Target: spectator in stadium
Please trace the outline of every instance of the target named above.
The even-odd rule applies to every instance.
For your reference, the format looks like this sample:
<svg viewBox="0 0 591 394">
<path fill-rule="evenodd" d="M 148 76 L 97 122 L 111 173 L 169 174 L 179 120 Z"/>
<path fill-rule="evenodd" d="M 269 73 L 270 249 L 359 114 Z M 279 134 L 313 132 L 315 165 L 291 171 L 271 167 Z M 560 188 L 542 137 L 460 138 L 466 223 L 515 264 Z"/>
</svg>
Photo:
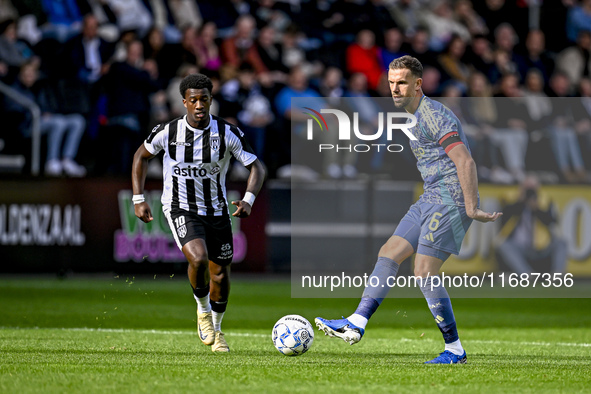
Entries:
<svg viewBox="0 0 591 394">
<path fill-rule="evenodd" d="M 112 60 L 115 62 L 120 62 L 125 60 L 127 56 L 127 49 L 129 45 L 132 41 L 138 40 L 140 39 L 137 34 L 136 30 L 129 30 L 120 32 L 118 39 L 115 42 L 115 49 Z"/>
<path fill-rule="evenodd" d="M 508 52 L 502 49 L 496 49 L 494 52 L 494 62 L 487 75 L 488 78 L 492 84 L 498 84 L 503 77 L 507 75 L 517 75 L 519 81 L 521 77 L 518 73 L 518 68 L 516 63 L 512 59 L 511 53 Z"/>
<path fill-rule="evenodd" d="M 322 23 L 325 30 L 323 37 L 324 41 L 328 43 L 339 42 L 351 42 L 358 31 L 369 28 L 368 24 L 369 22 L 368 17 L 365 11 L 364 3 L 353 0 L 345 0 L 343 1 L 336 1 L 329 4 L 329 8 L 326 12 L 326 17 Z"/>
<path fill-rule="evenodd" d="M 552 91 L 557 97 L 551 100 L 551 113 L 547 120 L 544 122 L 547 126 L 552 144 L 552 148 L 562 179 L 569 183 L 587 182 L 587 178 L 580 148 L 575 130 L 577 126 L 576 122 L 577 118 L 575 104 L 580 100 L 569 99 L 565 98 L 569 95 L 569 85 L 566 76 L 556 72 L 550 79 L 550 87 Z"/>
<path fill-rule="evenodd" d="M 75 161 L 81 139 L 84 133 L 86 125 L 84 117 L 79 114 L 64 114 L 60 113 L 59 103 L 50 87 L 42 83 L 38 84 L 38 67 L 36 63 L 30 61 L 22 66 L 17 80 L 12 86 L 15 90 L 38 104 L 42 112 L 40 123 L 41 133 L 47 134 L 47 153 L 45 165 L 45 174 L 49 176 L 60 176 L 64 174 L 71 177 L 82 177 L 86 175 L 86 169 Z M 9 99 L 7 99 L 5 111 L 21 114 L 20 130 L 25 138 L 31 138 L 31 122 L 29 110 L 18 103 Z"/>
<path fill-rule="evenodd" d="M 404 40 L 404 36 L 398 28 L 390 28 L 384 32 L 384 46 L 380 48 L 380 55 L 383 72 L 384 71 L 388 70 L 390 64 L 393 60 L 406 54 L 406 53 L 401 50 Z"/>
<path fill-rule="evenodd" d="M 291 70 L 295 67 L 299 68 L 306 74 L 308 78 L 319 76 L 324 68 L 320 62 L 316 61 L 308 61 L 305 50 L 303 49 L 302 44 L 303 33 L 294 25 L 290 25 L 283 33 L 281 42 L 282 62 L 285 66 Z"/>
<path fill-rule="evenodd" d="M 533 68 L 527 72 L 523 91 L 524 101 L 528 111 L 529 115 L 534 123 L 535 123 L 537 128 L 543 125 L 539 124 L 545 122 L 552 112 L 552 104 L 550 99 L 544 91 L 545 85 L 543 75 L 540 70 Z"/>
<path fill-rule="evenodd" d="M 237 68 L 244 62 L 250 63 L 258 74 L 268 71 L 260 58 L 255 45 L 255 21 L 253 17 L 249 15 L 242 15 L 237 20 L 235 26 L 235 34 L 222 42 L 221 48 L 222 60 L 227 63 Z"/>
<path fill-rule="evenodd" d="M 406 35 L 411 38 L 407 45 L 403 45 L 402 51 L 421 60 L 424 66 L 438 67 L 438 62 L 437 60 L 438 54 L 429 48 L 429 31 L 424 28 L 417 28 L 412 36 Z"/>
<path fill-rule="evenodd" d="M 466 86 L 470 75 L 470 71 L 468 65 L 464 63 L 462 59 L 465 52 L 466 45 L 463 39 L 459 36 L 453 36 L 450 40 L 444 52 L 439 57 L 439 61 L 440 67 L 443 72 L 444 76 L 443 80 L 445 81 L 450 79 L 462 84 L 464 87 Z"/>
<path fill-rule="evenodd" d="M 353 99 L 346 100 L 346 105 L 353 111 L 358 113 L 359 125 L 359 131 L 363 134 L 375 134 L 379 127 L 379 122 L 378 113 L 380 109 L 375 100 L 372 99 L 368 91 L 368 85 L 366 76 L 360 72 L 350 75 L 345 96 Z M 341 155 L 341 160 L 342 175 L 347 178 L 355 178 L 357 175 L 356 163 L 358 159 L 357 154 L 347 152 L 345 155 Z M 370 163 L 371 167 L 374 172 L 380 172 L 384 159 L 384 150 L 373 153 Z M 387 144 L 386 133 L 383 133 L 381 139 L 374 141 L 377 143 Z M 329 175 L 337 173 L 338 170 L 334 169 L 328 171 Z M 335 154 L 333 168 L 336 164 L 338 158 Z"/>
<path fill-rule="evenodd" d="M 14 19 L 16 20 L 18 18 L 19 14 L 15 7 L 12 5 L 11 0 L 0 0 L 0 21 L 2 21 L 10 19 Z"/>
<path fill-rule="evenodd" d="M 240 16 L 250 14 L 250 6 L 247 2 L 239 0 L 202 0 L 197 4 L 204 21 L 209 21 L 214 22 L 218 30 L 218 37 L 222 39 L 228 38 L 235 33 L 235 29 L 234 29 L 236 21 Z"/>
<path fill-rule="evenodd" d="M 396 24 L 406 36 L 413 37 L 419 29 L 423 29 L 420 26 L 420 16 L 422 9 L 420 2 L 411 0 L 401 0 L 394 2 L 390 2 L 388 8 Z"/>
<path fill-rule="evenodd" d="M 203 24 L 203 18 L 200 11 L 198 2 L 191 0 L 169 0 L 167 1 L 170 13 L 174 22 L 174 25 L 178 28 L 190 25 L 199 29 Z M 157 23 L 156 26 L 161 27 Z M 165 0 L 159 0 L 164 2 Z M 167 6 L 163 4 L 165 8 Z M 167 32 L 167 29 L 163 30 Z"/>
<path fill-rule="evenodd" d="M 476 35 L 484 35 L 488 34 L 488 29 L 484 20 L 473 8 L 472 2 L 469 0 L 457 0 L 454 5 L 454 19 L 465 27 L 469 32 L 472 37 Z"/>
<path fill-rule="evenodd" d="M 425 95 L 429 97 L 436 97 L 440 94 L 441 84 L 441 74 L 439 70 L 435 67 L 430 66 L 426 66 L 423 70 L 423 80 L 422 89 Z"/>
<path fill-rule="evenodd" d="M 484 121 L 488 113 L 481 114 L 476 112 L 482 110 L 482 103 L 477 103 L 483 98 L 462 99 L 463 90 L 456 84 L 452 83 L 448 83 L 441 94 L 442 98 L 441 102 L 453 111 L 462 124 L 462 128 L 468 138 L 475 162 L 477 166 L 479 179 L 496 183 L 511 183 L 513 179 L 506 171 L 499 167 L 497 152 L 495 147 L 491 140 L 491 134 L 495 131 L 492 127 Z M 473 86 L 482 82 L 482 80 L 473 83 L 473 79 L 484 78 L 482 74 L 474 74 L 471 80 L 472 89 L 478 89 Z"/>
<path fill-rule="evenodd" d="M 165 37 L 163 32 L 160 28 L 152 27 L 142 41 L 144 50 L 143 56 L 145 60 L 150 59 L 156 62 L 159 70 L 166 67 L 164 64 L 171 60 L 167 58 L 166 50 L 165 48 L 167 45 L 165 41 Z M 164 75 L 160 76 L 163 77 Z"/>
<path fill-rule="evenodd" d="M 465 63 L 471 65 L 472 70 L 481 73 L 485 75 L 489 75 L 494 65 L 494 61 L 495 59 L 493 50 L 490 42 L 485 35 L 474 35 L 470 44 L 467 48 L 464 58 Z"/>
<path fill-rule="evenodd" d="M 547 90 L 548 96 L 553 97 L 568 97 L 572 96 L 573 90 L 571 86 L 569 78 L 567 74 L 561 71 L 555 71 L 552 75 L 549 81 Z"/>
<path fill-rule="evenodd" d="M 158 82 L 158 71 L 156 63 L 150 59 L 143 61 L 143 45 L 138 39 L 128 44 L 126 61 L 113 63 L 109 71 L 106 89 L 107 97 L 107 110 L 108 126 L 102 142 L 110 147 L 104 148 L 103 152 L 110 152 L 112 157 L 106 157 L 106 164 L 111 166 L 110 171 L 118 174 L 127 174 L 131 169 L 131 160 L 135 148 L 143 138 L 142 131 L 147 129 L 151 110 L 149 95 L 156 92 L 161 88 Z M 99 170 L 105 170 L 102 166 Z"/>
<path fill-rule="evenodd" d="M 515 202 L 506 204 L 503 208 L 502 226 L 497 243 L 496 251 L 506 265 L 516 273 L 544 272 L 544 268 L 539 266 L 540 260 L 550 258 L 551 262 L 550 273 L 565 273 L 567 258 L 566 243 L 558 233 L 558 223 L 556 209 L 553 203 L 540 192 L 539 181 L 533 176 L 528 176 L 521 184 L 519 197 Z"/>
<path fill-rule="evenodd" d="M 256 42 L 256 46 L 259 57 L 269 71 L 270 70 L 273 72 L 282 73 L 286 75 L 289 71 L 289 69 L 283 62 L 283 48 L 280 44 L 275 42 L 277 32 L 274 27 L 269 25 L 261 28 Z"/>
<path fill-rule="evenodd" d="M 473 155 L 478 171 L 478 175 L 479 179 L 489 181 L 490 169 L 486 167 L 483 161 L 485 158 L 485 143 L 491 144 L 489 139 L 488 141 L 484 132 L 475 124 L 477 122 L 471 116 L 470 109 L 471 111 L 470 101 L 462 99 L 463 91 L 458 83 L 448 82 L 445 85 L 441 93 L 441 97 L 440 101 L 456 115 L 466 136 L 468 137 L 470 149 Z"/>
<path fill-rule="evenodd" d="M 575 88 L 583 77 L 591 77 L 591 57 L 590 53 L 591 49 L 591 31 L 587 30 L 582 30 L 578 33 L 576 44 L 563 50 L 557 57 L 556 64 L 556 69 L 567 75 L 570 82 L 571 87 Z"/>
<path fill-rule="evenodd" d="M 82 82 L 92 87 L 105 74 L 108 69 L 108 64 L 115 48 L 98 35 L 98 22 L 96 17 L 92 14 L 88 14 L 83 17 L 82 29 L 81 33 L 73 37 L 66 43 L 65 50 L 65 54 L 69 61 L 68 66 L 72 68 L 72 73 Z"/>
<path fill-rule="evenodd" d="M 208 21 L 200 27 L 197 33 L 197 43 L 196 47 L 197 53 L 197 59 L 199 67 L 203 70 L 218 71 L 222 63 L 219 48 L 215 41 L 217 37 L 217 28 L 214 22 Z"/>
<path fill-rule="evenodd" d="M 338 106 L 340 102 L 340 98 L 342 98 L 345 92 L 343 88 L 343 76 L 342 72 L 339 68 L 335 67 L 327 67 L 324 72 L 323 75 L 318 84 L 317 89 L 320 93 L 322 97 L 326 97 L 329 102 L 330 106 Z"/>
<path fill-rule="evenodd" d="M 41 28 L 44 38 L 48 38 L 55 39 L 61 42 L 65 42 L 75 34 L 80 32 L 82 21 L 82 15 L 76 0 L 64 0 L 60 1 L 46 0 L 40 0 L 44 12 L 46 13 L 47 21 Z"/>
<path fill-rule="evenodd" d="M 17 27 L 16 20 L 12 19 L 8 19 L 0 23 L 0 62 L 3 66 L 0 67 L 5 71 L 1 74 L 8 74 L 6 78 L 10 83 L 18 73 L 21 66 L 22 66 L 30 59 L 36 62 L 40 61 L 35 57 L 33 52 L 27 44 L 17 39 Z"/>
<path fill-rule="evenodd" d="M 506 52 L 509 56 L 510 60 L 514 61 L 514 52 L 515 48 L 519 41 L 519 40 L 514 28 L 508 23 L 502 23 L 495 29 L 494 34 L 494 49 Z"/>
<path fill-rule="evenodd" d="M 291 101 L 292 98 L 302 97 L 306 97 L 310 98 L 310 107 L 315 108 L 322 108 L 324 101 L 316 91 L 310 88 L 308 79 L 305 73 L 298 67 L 293 67 L 290 72 L 287 86 L 280 90 L 275 99 L 275 106 L 277 113 L 289 122 L 291 120 L 307 120 L 308 116 L 296 112 L 292 112 Z"/>
<path fill-rule="evenodd" d="M 472 1 L 473 6 L 478 14 L 483 16 L 489 32 L 489 34 L 494 33 L 498 26 L 504 23 L 508 23 L 511 25 L 515 26 L 515 21 L 522 22 L 518 20 L 515 11 L 515 2 L 503 0 L 486 0 L 484 1 Z M 494 37 L 488 37 L 492 39 Z"/>
<path fill-rule="evenodd" d="M 197 65 L 199 55 L 198 46 L 197 29 L 192 25 L 188 25 L 181 29 L 181 43 L 168 43 L 162 40 L 162 37 L 157 37 L 162 34 L 152 32 L 148 36 L 148 47 L 144 52 L 150 56 L 145 59 L 154 59 L 158 66 L 158 70 L 159 78 L 165 82 L 169 81 L 176 76 L 179 68 L 184 64 L 190 64 Z M 125 49 L 129 44 L 130 40 L 125 40 Z M 151 40 L 149 37 L 153 34 L 155 35 Z M 156 44 L 153 40 L 156 36 Z M 124 58 L 117 60 L 124 61 Z"/>
<path fill-rule="evenodd" d="M 495 130 L 491 135 L 491 139 L 501 152 L 505 163 L 514 178 L 518 181 L 522 181 L 525 177 L 525 159 L 529 138 L 527 126 L 530 121 L 522 96 L 518 83 L 519 79 L 516 74 L 505 74 L 500 81 L 499 91 L 495 96 L 494 103 L 496 107 L 497 117 L 494 124 Z"/>
<path fill-rule="evenodd" d="M 255 71 L 249 63 L 243 63 L 240 67 L 236 78 L 228 81 L 221 86 L 221 95 L 225 101 L 219 104 L 223 112 L 220 115 L 226 118 L 230 117 L 238 120 L 238 124 L 247 136 L 247 138 L 258 157 L 263 157 L 266 139 L 266 128 L 274 119 L 274 115 L 270 104 L 268 100 L 261 92 L 261 88 L 256 79 Z"/>
<path fill-rule="evenodd" d="M 291 23 L 290 17 L 275 0 L 259 0 L 255 3 L 256 7 L 252 14 L 255 18 L 259 28 L 263 28 L 265 26 L 270 26 L 275 30 L 281 32 L 285 30 Z"/>
<path fill-rule="evenodd" d="M 116 22 L 118 27 L 121 32 L 133 30 L 137 32 L 139 39 L 143 38 L 148 32 L 154 23 L 153 17 L 151 13 L 141 0 L 106 0 L 116 17 Z"/>
<path fill-rule="evenodd" d="M 275 135 L 271 136 L 273 146 L 278 148 L 272 152 L 274 156 L 271 160 L 277 163 L 277 167 L 292 163 L 292 164 L 309 166 L 301 150 L 305 143 L 306 121 L 311 118 L 299 110 L 292 111 L 292 98 L 306 98 L 306 103 L 308 107 L 318 110 L 321 108 L 326 108 L 326 103 L 319 93 L 309 87 L 309 82 L 306 74 L 300 67 L 293 67 L 289 74 L 287 86 L 280 90 L 275 99 L 274 103 L 276 111 L 278 115 L 278 126 L 277 124 Z M 294 135 L 293 143 L 290 148 L 290 141 L 292 141 L 290 129 Z M 329 133 L 320 133 L 321 138 L 329 136 Z M 330 163 L 323 163 L 326 170 Z"/>
<path fill-rule="evenodd" d="M 355 73 L 363 73 L 367 79 L 369 88 L 375 90 L 380 77 L 383 71 L 380 59 L 379 49 L 375 44 L 375 34 L 370 30 L 365 29 L 360 31 L 356 37 L 356 41 L 349 46 L 346 51 L 346 55 L 347 71 L 352 74 Z"/>
<path fill-rule="evenodd" d="M 566 25 L 567 37 L 571 42 L 577 42 L 580 31 L 591 31 L 591 0 L 581 0 L 580 3 L 573 6 L 568 10 Z"/>
<path fill-rule="evenodd" d="M 587 78 L 583 78 L 580 82 L 578 92 L 581 97 L 580 100 L 575 100 L 573 104 L 574 108 L 573 112 L 575 117 L 575 129 L 577 133 L 580 147 L 583 152 L 591 152 L 591 79 Z M 585 154 L 583 157 L 587 169 L 591 168 L 591 157 Z"/>
<path fill-rule="evenodd" d="M 430 35 L 430 43 L 429 47 L 436 52 L 440 52 L 444 50 L 449 43 L 453 36 L 459 36 L 467 43 L 470 39 L 470 33 L 466 27 L 454 19 L 453 10 L 448 0 L 436 0 L 430 3 L 431 7 L 424 7 L 420 15 L 423 25 L 428 27 Z"/>
<path fill-rule="evenodd" d="M 388 9 L 387 0 L 370 0 L 365 3 L 365 13 L 367 14 L 368 20 L 366 23 L 366 27 L 372 29 L 377 37 L 390 29 L 397 27 L 397 24 Z"/>
<path fill-rule="evenodd" d="M 104 77 L 107 73 L 115 50 L 115 43 L 108 42 L 99 35 L 99 25 L 97 17 L 90 12 L 84 16 L 81 33 L 72 37 L 63 47 L 63 58 L 68 60 L 65 65 L 55 62 L 55 66 L 63 69 L 63 78 L 68 88 L 63 94 L 71 103 L 69 111 L 83 114 L 87 119 L 87 135 L 93 139 L 97 137 L 101 120 L 104 116 Z M 62 90 L 63 82 L 58 82 L 57 90 Z"/>
<path fill-rule="evenodd" d="M 467 95 L 472 98 L 464 101 L 465 106 L 463 109 L 468 127 L 464 129 L 472 148 L 472 142 L 474 139 L 475 145 L 472 151 L 478 167 L 478 173 L 492 182 L 497 183 L 510 183 L 514 181 L 513 176 L 502 167 L 498 155 L 497 148 L 490 138 L 495 131 L 493 125 L 497 120 L 497 113 L 496 106 L 492 97 L 492 89 L 485 75 L 478 72 L 474 72 L 469 79 Z"/>
<path fill-rule="evenodd" d="M 544 80 L 544 84 L 548 82 L 554 68 L 554 61 L 548 52 L 545 48 L 545 35 L 541 30 L 533 29 L 528 32 L 525 44 L 525 49 L 524 53 L 520 55 L 516 55 L 515 59 L 521 76 L 525 79 L 527 72 L 532 69 L 536 69 L 540 71 Z"/>
<path fill-rule="evenodd" d="M 82 16 L 93 15 L 96 19 L 98 23 L 98 35 L 108 42 L 112 44 L 116 41 L 120 34 L 117 24 L 117 17 L 106 0 L 89 0 L 77 1 Z"/>
</svg>

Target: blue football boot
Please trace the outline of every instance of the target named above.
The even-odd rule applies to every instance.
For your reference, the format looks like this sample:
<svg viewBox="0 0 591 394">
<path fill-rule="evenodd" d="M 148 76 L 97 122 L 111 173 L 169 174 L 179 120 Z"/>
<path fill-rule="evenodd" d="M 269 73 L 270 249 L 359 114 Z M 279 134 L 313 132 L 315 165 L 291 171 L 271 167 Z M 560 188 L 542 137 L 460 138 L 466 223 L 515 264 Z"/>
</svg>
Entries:
<svg viewBox="0 0 591 394">
<path fill-rule="evenodd" d="M 327 335 L 331 337 L 338 337 L 342 339 L 346 342 L 352 345 L 360 341 L 363 335 L 365 330 L 352 324 L 349 320 L 345 318 L 333 320 L 330 320 L 318 317 L 314 319 L 316 326 Z"/>
<path fill-rule="evenodd" d="M 467 362 L 466 352 L 459 356 L 451 352 L 446 350 L 446 351 L 442 352 L 439 356 L 432 360 L 424 362 L 426 364 L 466 364 Z"/>
</svg>

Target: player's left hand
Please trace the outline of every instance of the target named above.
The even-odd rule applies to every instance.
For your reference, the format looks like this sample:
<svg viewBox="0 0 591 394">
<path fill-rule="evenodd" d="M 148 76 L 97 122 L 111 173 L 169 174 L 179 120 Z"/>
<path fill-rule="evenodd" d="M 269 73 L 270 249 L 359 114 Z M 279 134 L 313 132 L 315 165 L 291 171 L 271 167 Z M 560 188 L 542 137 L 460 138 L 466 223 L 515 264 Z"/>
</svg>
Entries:
<svg viewBox="0 0 591 394">
<path fill-rule="evenodd" d="M 496 212 L 490 213 L 480 210 L 482 209 L 477 209 L 470 215 L 469 213 L 469 217 L 480 222 L 493 222 L 497 220 L 501 215 L 502 217 L 502 212 Z"/>
<path fill-rule="evenodd" d="M 245 218 L 249 216 L 251 212 L 252 207 L 247 202 L 240 200 L 238 201 L 232 201 L 232 204 L 238 207 L 234 213 L 231 215 L 233 216 L 241 218 Z"/>
</svg>

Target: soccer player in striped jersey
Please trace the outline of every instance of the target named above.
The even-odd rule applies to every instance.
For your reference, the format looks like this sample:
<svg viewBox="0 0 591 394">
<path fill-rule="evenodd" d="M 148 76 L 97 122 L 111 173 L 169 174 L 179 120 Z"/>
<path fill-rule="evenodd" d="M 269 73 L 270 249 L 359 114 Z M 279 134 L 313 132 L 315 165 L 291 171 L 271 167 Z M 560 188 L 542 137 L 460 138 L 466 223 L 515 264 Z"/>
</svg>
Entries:
<svg viewBox="0 0 591 394">
<path fill-rule="evenodd" d="M 180 82 L 180 93 L 186 110 L 186 115 L 155 127 L 134 155 L 132 173 L 133 199 L 136 217 L 147 223 L 153 219 L 149 205 L 144 201 L 143 192 L 149 160 L 164 150 L 163 161 L 164 188 L 162 196 L 162 206 L 175 240 L 188 261 L 188 276 L 197 305 L 197 327 L 201 341 L 212 348 L 213 352 L 229 352 L 229 347 L 221 330 L 221 322 L 227 305 L 230 287 L 229 275 L 233 252 L 231 225 L 226 195 L 225 179 L 232 155 L 251 171 L 243 200 L 231 202 L 238 207 L 232 216 L 245 218 L 250 215 L 253 204 L 265 178 L 265 170 L 239 128 L 209 113 L 212 97 L 212 83 L 205 75 L 191 74 Z"/>
<path fill-rule="evenodd" d="M 328 335 L 338 337 L 351 344 L 357 343 L 363 335 L 368 321 L 388 293 L 388 285 L 398 272 L 399 264 L 416 252 L 414 275 L 423 278 L 418 281 L 433 316 L 443 336 L 446 349 L 437 357 L 425 363 L 430 364 L 466 363 L 466 353 L 460 342 L 451 303 L 446 289 L 435 277 L 450 254 L 458 254 L 464 237 L 472 221 L 491 222 L 499 218 L 502 212 L 488 213 L 479 209 L 479 201 L 476 168 L 469 149 L 467 141 L 458 118 L 444 105 L 425 96 L 421 90 L 423 66 L 415 57 L 403 56 L 392 61 L 389 66 L 388 79 L 395 106 L 416 116 L 417 124 L 410 130 L 417 139 L 409 141 L 411 148 L 417 159 L 417 166 L 424 181 L 424 192 L 399 223 L 394 233 L 379 251 L 377 261 L 368 283 L 378 284 L 374 287 L 369 284 L 365 289 L 356 312 L 347 318 L 330 320 L 319 317 L 315 319 L 316 325 Z"/>
</svg>

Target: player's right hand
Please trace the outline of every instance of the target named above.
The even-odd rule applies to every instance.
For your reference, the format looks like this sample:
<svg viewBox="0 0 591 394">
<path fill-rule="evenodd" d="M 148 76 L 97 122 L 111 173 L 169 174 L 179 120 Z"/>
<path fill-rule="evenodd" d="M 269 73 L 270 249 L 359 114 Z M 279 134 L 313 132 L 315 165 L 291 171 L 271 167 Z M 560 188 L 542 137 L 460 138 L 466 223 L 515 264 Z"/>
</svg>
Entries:
<svg viewBox="0 0 591 394">
<path fill-rule="evenodd" d="M 490 213 L 483 211 L 480 209 L 476 209 L 472 215 L 468 215 L 474 220 L 476 220 L 480 222 L 493 222 L 497 220 L 501 215 L 502 217 L 502 212 L 496 212 Z"/>
<path fill-rule="evenodd" d="M 153 218 L 150 207 L 149 207 L 148 203 L 144 202 L 134 205 L 135 215 L 141 220 L 146 223 L 147 223 L 153 220 Z"/>
</svg>

